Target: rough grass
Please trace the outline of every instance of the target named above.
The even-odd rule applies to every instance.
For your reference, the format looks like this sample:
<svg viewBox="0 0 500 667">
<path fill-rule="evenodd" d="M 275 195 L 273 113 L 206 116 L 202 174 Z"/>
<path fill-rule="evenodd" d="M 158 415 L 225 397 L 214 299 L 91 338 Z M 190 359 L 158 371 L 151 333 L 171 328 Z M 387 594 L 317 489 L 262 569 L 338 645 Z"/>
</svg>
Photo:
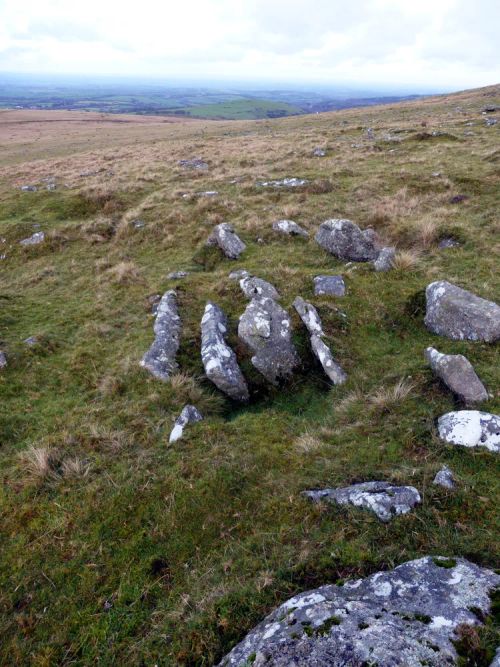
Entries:
<svg viewBox="0 0 500 667">
<path fill-rule="evenodd" d="M 277 604 L 293 593 L 329 582 L 364 575 L 422 555 L 464 556 L 487 567 L 498 563 L 498 456 L 445 446 L 436 438 L 435 419 L 456 405 L 425 365 L 422 351 L 429 345 L 468 357 L 493 396 L 482 408 L 499 413 L 499 346 L 449 341 L 431 335 L 423 326 L 422 291 L 431 280 L 445 278 L 494 300 L 499 295 L 497 197 L 499 178 L 494 146 L 499 130 L 485 127 L 479 110 L 487 103 L 500 103 L 498 88 L 420 102 L 272 121 L 217 123 L 196 122 L 94 130 L 69 127 L 44 138 L 29 162 L 19 135 L 9 146 L 0 189 L 0 250 L 0 341 L 10 363 L 0 374 L 0 532 L 0 657 L 2 664 L 66 665 L 113 664 L 211 665 Z M 313 361 L 302 324 L 293 313 L 295 338 L 305 366 L 289 385 L 277 391 L 264 385 L 236 336 L 237 319 L 247 304 L 236 283 L 226 277 L 235 268 L 244 268 L 276 285 L 287 309 L 298 294 L 313 301 L 320 312 L 329 344 L 349 376 L 346 385 L 331 388 Z M 207 299 L 220 303 L 230 318 L 230 340 L 252 385 L 252 400 L 248 407 L 235 407 L 202 377 L 199 324 Z M 299 493 L 306 488 L 342 485 L 371 479 L 414 484 L 422 494 L 422 507 L 383 526 L 368 512 L 310 505 Z M 330 217 L 350 217 L 363 226 L 373 225 L 398 251 L 395 271 L 377 275 L 366 265 L 346 265 L 325 254 L 313 241 L 318 224 Z M 168 385 L 153 379 L 137 365 L 152 340 L 151 296 L 176 286 L 183 325 L 179 373 Z M 202 250 L 212 225 L 224 220 L 233 223 L 249 247 L 238 263 Z M 206 417 L 174 445 L 167 445 L 171 424 L 186 402 L 195 403 Z M 320 273 L 343 273 L 348 293 L 343 299 L 313 298 L 313 276 Z M 494 623 L 462 640 L 461 650 L 487 661 L 498 638 Z M 255 188 L 255 181 L 288 176 L 307 177 L 312 185 L 305 190 L 275 191 Z M 310 240 L 286 239 L 272 232 L 272 221 L 287 216 L 310 231 Z M 432 485 L 432 478 L 445 462 L 461 481 L 453 494 Z M 57 190 L 21 193 L 16 186 L 54 176 Z M 211 165 L 207 172 L 184 171 L 176 161 L 200 155 Z M 23 249 L 17 241 L 33 233 L 36 224 L 47 233 L 46 243 Z M 422 125 L 444 133 L 438 141 L 414 139 Z M 436 243 L 450 234 L 462 245 L 441 252 Z M 169 271 L 191 270 L 184 280 L 168 281 Z M 317 145 L 329 146 L 327 158 L 311 157 Z M 216 189 L 220 196 L 203 200 L 196 193 Z M 21 341 L 34 334 L 40 343 L 30 349 Z M 374 127 L 376 143 L 366 141 L 366 127 Z M 464 136 L 468 120 L 475 123 L 473 136 Z M 469 198 L 454 205 L 450 200 L 461 193 Z"/>
</svg>

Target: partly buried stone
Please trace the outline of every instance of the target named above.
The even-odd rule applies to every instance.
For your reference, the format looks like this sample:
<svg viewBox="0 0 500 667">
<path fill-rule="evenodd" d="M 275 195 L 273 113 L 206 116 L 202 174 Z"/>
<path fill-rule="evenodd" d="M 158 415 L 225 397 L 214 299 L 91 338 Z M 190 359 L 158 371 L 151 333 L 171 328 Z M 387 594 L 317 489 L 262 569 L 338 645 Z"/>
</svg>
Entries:
<svg viewBox="0 0 500 667">
<path fill-rule="evenodd" d="M 218 246 L 224 254 L 224 255 L 230 259 L 238 259 L 241 253 L 246 249 L 246 245 L 236 234 L 231 224 L 224 223 L 215 226 L 207 241 L 207 246 Z"/>
<path fill-rule="evenodd" d="M 322 148 L 320 147 L 318 147 L 314 149 L 313 154 L 314 157 L 325 157 L 326 155 L 326 151 Z"/>
<path fill-rule="evenodd" d="M 330 219 L 321 224 L 316 235 L 316 240 L 321 247 L 342 260 L 363 262 L 375 260 L 379 254 L 379 250 L 376 241 L 376 235 L 373 230 L 369 229 L 363 231 L 356 224 L 349 220 L 345 219 Z"/>
<path fill-rule="evenodd" d="M 20 244 L 24 246 L 35 245 L 42 243 L 45 239 L 45 235 L 43 231 L 39 231 L 41 232 L 36 232 L 31 236 L 27 238 L 20 241 Z"/>
<path fill-rule="evenodd" d="M 272 284 L 262 279 L 248 275 L 242 278 L 239 283 L 242 291 L 249 298 L 263 297 L 274 299 L 279 299 L 280 297 L 278 292 Z"/>
<path fill-rule="evenodd" d="M 308 180 L 295 177 L 290 177 L 279 180 L 261 181 L 257 183 L 258 186 L 263 187 L 286 188 L 294 188 L 303 186 L 307 184 Z"/>
<path fill-rule="evenodd" d="M 484 386 L 475 372 L 473 367 L 466 357 L 462 355 L 448 355 L 440 353 L 434 347 L 428 347 L 425 352 L 426 358 L 434 372 L 451 391 L 460 399 L 467 404 L 473 404 L 488 400 L 489 396 Z"/>
<path fill-rule="evenodd" d="M 500 416 L 475 410 L 462 410 L 447 413 L 439 418 L 438 423 L 438 431 L 441 439 L 451 444 L 468 447 L 477 447 L 482 446 L 493 452 L 500 453 Z"/>
<path fill-rule="evenodd" d="M 500 339 L 500 306 L 452 284 L 446 281 L 438 281 L 430 284 L 426 290 L 426 299 L 427 305 L 425 319 L 426 326 L 432 332 L 456 340 L 469 340 L 489 342 L 494 342 Z"/>
<path fill-rule="evenodd" d="M 500 583 L 500 576 L 466 560 L 427 556 L 401 565 L 390 571 L 376 573 L 366 578 L 348 581 L 340 585 L 327 585 L 295 595 L 277 608 L 258 625 L 219 663 L 219 667 L 242 667 L 248 665 L 259 667 L 357 667 L 372 665 L 380 667 L 440 667 L 456 664 L 458 657 L 454 642 L 459 638 L 459 626 L 474 627 L 481 623 L 480 618 L 491 611 L 490 595 Z"/>
<path fill-rule="evenodd" d="M 346 291 L 345 284 L 342 276 L 334 275 L 322 275 L 314 277 L 314 294 L 317 296 L 325 295 L 338 296 L 344 296 Z"/>
<path fill-rule="evenodd" d="M 297 296 L 293 303 L 294 307 L 311 335 L 322 336 L 324 335 L 322 328 L 322 325 L 320 317 L 315 307 L 310 303 L 306 301 L 301 297 Z"/>
<path fill-rule="evenodd" d="M 395 247 L 384 247 L 379 253 L 377 258 L 372 262 L 374 267 L 375 271 L 380 272 L 385 272 L 390 270 L 394 267 L 394 263 L 396 252 Z"/>
<path fill-rule="evenodd" d="M 1 369 L 5 368 L 8 364 L 6 354 L 2 351 L 0 351 L 0 369 Z"/>
<path fill-rule="evenodd" d="M 155 339 L 149 350 L 144 355 L 140 365 L 145 368 L 155 377 L 162 380 L 168 380 L 171 374 L 177 370 L 177 364 L 175 358 L 180 343 L 181 323 L 177 308 L 176 295 L 175 290 L 169 290 L 163 296 L 158 305 L 154 327 Z"/>
<path fill-rule="evenodd" d="M 433 483 L 434 485 L 438 485 L 448 489 L 453 489 L 455 486 L 455 482 L 453 474 L 451 470 L 445 465 L 437 472 L 434 478 Z"/>
<path fill-rule="evenodd" d="M 372 482 L 359 483 L 345 488 L 304 491 L 304 495 L 316 502 L 323 500 L 342 505 L 349 504 L 371 510 L 382 522 L 387 522 L 396 516 L 408 513 L 413 507 L 421 502 L 419 492 L 412 486 L 396 486 L 386 482 L 372 481 Z"/>
<path fill-rule="evenodd" d="M 186 169 L 203 170 L 207 170 L 209 165 L 204 161 L 200 158 L 194 158 L 190 159 L 186 159 L 178 161 L 178 165 Z"/>
<path fill-rule="evenodd" d="M 181 271 L 178 271 L 172 272 L 167 275 L 167 279 L 172 280 L 182 279 L 188 276 L 190 272 L 179 270 Z"/>
<path fill-rule="evenodd" d="M 288 379 L 299 362 L 299 358 L 291 339 L 291 320 L 287 312 L 271 298 L 258 298 L 252 300 L 241 317 L 238 328 L 239 337 L 255 353 L 251 360 L 255 368 L 272 384 L 278 384 L 279 380 Z"/>
<path fill-rule="evenodd" d="M 321 364 L 325 373 L 334 385 L 342 384 L 346 381 L 347 376 L 338 363 L 334 359 L 330 349 L 318 335 L 312 335 L 310 340 L 312 351 Z"/>
<path fill-rule="evenodd" d="M 230 272 L 228 277 L 232 280 L 237 280 L 239 281 L 243 279 L 243 278 L 250 277 L 250 273 L 247 270 L 241 269 Z"/>
<path fill-rule="evenodd" d="M 225 338 L 227 331 L 227 319 L 221 308 L 215 304 L 208 302 L 201 323 L 201 332 L 202 336 L 201 353 L 203 363 L 207 377 L 223 392 L 235 401 L 247 401 L 249 397 L 248 387 L 237 361 L 235 353 L 227 344 Z"/>
<path fill-rule="evenodd" d="M 274 222 L 272 226 L 273 230 L 286 235 L 291 236 L 301 236 L 305 238 L 309 236 L 308 232 L 293 221 L 284 219 L 285 220 L 279 220 Z"/>
<path fill-rule="evenodd" d="M 184 429 L 187 425 L 201 421 L 203 418 L 201 414 L 197 409 L 197 408 L 191 405 L 186 405 L 175 422 L 169 437 L 169 443 L 173 443 L 180 439 L 183 435 Z"/>
</svg>

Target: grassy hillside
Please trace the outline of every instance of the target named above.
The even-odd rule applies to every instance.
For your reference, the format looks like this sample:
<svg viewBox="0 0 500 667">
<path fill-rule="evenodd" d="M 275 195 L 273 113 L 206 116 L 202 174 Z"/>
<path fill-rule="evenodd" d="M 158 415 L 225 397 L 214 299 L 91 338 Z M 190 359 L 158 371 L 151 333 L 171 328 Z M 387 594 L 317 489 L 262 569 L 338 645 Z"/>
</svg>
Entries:
<svg viewBox="0 0 500 667">
<path fill-rule="evenodd" d="M 486 127 L 482 107 L 500 102 L 498 87 L 414 103 L 268 121 L 151 123 L 75 124 L 65 117 L 50 125 L 34 115 L 22 126 L 0 114 L 0 141 L 6 160 L 0 174 L 0 280 L 0 346 L 8 357 L 8 367 L 0 371 L 0 544 L 0 662 L 6 665 L 211 665 L 270 610 L 292 594 L 328 582 L 368 574 L 425 554 L 460 555 L 486 566 L 498 565 L 498 455 L 443 445 L 436 436 L 435 419 L 455 406 L 452 396 L 434 379 L 422 356 L 426 345 L 468 356 L 493 397 L 481 409 L 499 414 L 499 346 L 446 340 L 429 333 L 423 325 L 423 288 L 433 280 L 445 278 L 486 298 L 499 300 L 499 125 Z M 237 319 L 248 303 L 227 273 L 241 267 L 275 284 L 294 320 L 294 337 L 305 366 L 289 385 L 276 391 L 263 384 L 236 335 Z M 204 379 L 200 355 L 200 320 L 208 298 L 219 304 L 231 318 L 231 342 L 253 387 L 250 406 L 234 407 Z M 374 479 L 413 484 L 424 501 L 417 510 L 384 526 L 369 512 L 311 505 L 300 494 L 306 488 L 339 486 Z M 376 274 L 366 265 L 345 265 L 325 253 L 313 240 L 318 224 L 330 217 L 349 217 L 363 227 L 371 226 L 399 249 L 395 271 Z M 179 373 L 168 385 L 153 379 L 137 365 L 153 338 L 150 296 L 177 287 L 183 327 Z M 318 306 L 333 353 L 349 375 L 346 385 L 331 388 L 311 358 L 305 330 L 290 305 L 298 293 Z M 232 262 L 202 248 L 212 226 L 223 221 L 231 222 L 249 247 L 239 262 Z M 492 620 L 463 646 L 463 664 L 488 664 L 499 638 Z M 186 402 L 194 403 L 206 417 L 174 445 L 167 445 L 173 420 Z M 345 298 L 313 297 L 312 278 L 319 273 L 342 273 L 348 289 Z M 272 222 L 286 216 L 310 230 L 311 240 L 279 238 L 271 229 Z M 257 188 L 256 181 L 288 176 L 307 177 L 310 186 L 285 192 Z M 460 483 L 453 493 L 431 484 L 443 462 L 452 468 Z M 199 155 L 210 164 L 207 172 L 184 171 L 176 162 Z M 44 244 L 25 248 L 17 242 L 40 229 L 47 235 Z M 461 246 L 439 250 L 439 239 L 453 235 Z M 192 272 L 185 280 L 168 281 L 167 273 L 182 269 Z M 326 158 L 311 157 L 316 145 L 328 149 Z M 218 197 L 201 199 L 195 193 L 217 189 Z M 24 184 L 38 184 L 38 192 L 20 192 Z M 56 190 L 46 191 L 44 179 L 55 179 Z M 29 348 L 23 341 L 32 335 L 39 341 Z M 367 139 L 367 127 L 374 129 L 375 141 Z"/>
</svg>

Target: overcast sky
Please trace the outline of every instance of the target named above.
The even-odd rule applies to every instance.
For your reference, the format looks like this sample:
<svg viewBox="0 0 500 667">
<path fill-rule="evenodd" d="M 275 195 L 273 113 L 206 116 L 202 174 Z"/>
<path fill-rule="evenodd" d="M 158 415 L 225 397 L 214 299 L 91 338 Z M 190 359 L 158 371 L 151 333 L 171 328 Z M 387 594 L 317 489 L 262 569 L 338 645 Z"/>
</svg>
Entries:
<svg viewBox="0 0 500 667">
<path fill-rule="evenodd" d="M 0 0 L 0 72 L 114 74 L 153 77 L 274 81 L 303 83 L 355 83 L 439 90 L 461 89 L 500 82 L 500 0 L 134 0 Z"/>
</svg>

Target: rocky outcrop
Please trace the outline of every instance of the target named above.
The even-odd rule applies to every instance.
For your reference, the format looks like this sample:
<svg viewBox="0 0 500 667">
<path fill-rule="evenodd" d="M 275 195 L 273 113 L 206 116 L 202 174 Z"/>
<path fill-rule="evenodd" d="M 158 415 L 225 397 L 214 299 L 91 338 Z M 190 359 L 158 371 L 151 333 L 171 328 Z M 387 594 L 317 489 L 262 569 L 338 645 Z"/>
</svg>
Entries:
<svg viewBox="0 0 500 667">
<path fill-rule="evenodd" d="M 451 470 L 445 465 L 436 473 L 432 484 L 440 486 L 447 489 L 453 489 L 455 486 L 455 482 L 453 474 Z"/>
<path fill-rule="evenodd" d="M 226 257 L 230 259 L 238 259 L 240 255 L 246 248 L 245 244 L 237 235 L 234 231 L 234 229 L 229 223 L 222 223 L 216 226 L 215 226 L 206 243 L 209 246 L 218 246 Z"/>
<path fill-rule="evenodd" d="M 372 262 L 374 267 L 375 271 L 380 272 L 385 272 L 391 270 L 394 266 L 394 262 L 396 254 L 396 250 L 395 247 L 384 247 L 379 253 L 376 259 Z"/>
<path fill-rule="evenodd" d="M 293 221 L 284 219 L 284 220 L 275 221 L 272 226 L 273 230 L 286 235 L 291 236 L 301 236 L 305 238 L 309 236 L 308 232 Z"/>
<path fill-rule="evenodd" d="M 27 238 L 20 241 L 19 243 L 24 246 L 36 245 L 42 243 L 45 239 L 45 235 L 43 231 L 39 231 L 41 232 L 36 232 L 31 236 Z"/>
<path fill-rule="evenodd" d="M 262 279 L 248 275 L 240 280 L 239 284 L 241 289 L 245 296 L 252 299 L 262 297 L 278 300 L 281 297 L 275 287 L 270 283 Z"/>
<path fill-rule="evenodd" d="M 334 275 L 322 275 L 314 277 L 314 292 L 315 296 L 327 295 L 334 296 L 344 296 L 346 290 L 344 281 L 342 276 Z"/>
<path fill-rule="evenodd" d="M 431 332 L 456 340 L 468 340 L 490 342 L 494 342 L 500 339 L 500 306 L 493 302 L 484 299 L 473 294 L 446 281 L 438 281 L 430 284 L 426 290 L 426 299 L 427 305 L 425 319 L 425 324 Z"/>
<path fill-rule="evenodd" d="M 236 355 L 226 342 L 225 338 L 228 324 L 227 319 L 220 307 L 210 302 L 206 305 L 201 324 L 201 352 L 202 360 L 207 377 L 214 383 L 217 388 L 234 400 L 239 401 L 247 401 L 249 397 L 248 387 L 237 361 Z"/>
<path fill-rule="evenodd" d="M 197 408 L 191 405 L 186 405 L 175 422 L 169 437 L 169 443 L 173 443 L 180 439 L 183 435 L 184 430 L 187 425 L 201 421 L 203 418 L 201 414 L 197 409 Z"/>
<path fill-rule="evenodd" d="M 467 358 L 462 355 L 448 355 L 440 353 L 434 347 L 428 347 L 425 352 L 426 358 L 435 374 L 458 398 L 468 404 L 473 404 L 488 400 L 488 393 Z"/>
<path fill-rule="evenodd" d="M 251 301 L 240 319 L 238 330 L 239 337 L 255 353 L 251 360 L 255 368 L 272 384 L 277 384 L 281 380 L 288 379 L 299 362 L 299 358 L 291 340 L 291 321 L 287 312 L 271 298 L 258 298 Z"/>
<path fill-rule="evenodd" d="M 219 667 L 327 667 L 361 667 L 366 664 L 381 667 L 420 667 L 424 665 L 435 667 L 456 664 L 458 657 L 454 644 L 459 626 L 478 626 L 480 615 L 487 615 L 491 609 L 490 595 L 500 583 L 500 576 L 463 559 L 448 559 L 441 557 L 425 557 L 402 564 L 391 571 L 377 573 L 363 579 L 348 581 L 340 585 L 328 585 L 296 595 L 277 608 L 258 625 L 220 662 Z"/>
<path fill-rule="evenodd" d="M 361 230 L 356 224 L 349 220 L 345 219 L 330 219 L 321 224 L 316 235 L 316 240 L 321 247 L 342 260 L 362 262 L 373 261 L 378 257 L 379 251 L 376 244 L 376 239 L 373 230 Z"/>
<path fill-rule="evenodd" d="M 168 379 L 178 368 L 175 358 L 180 344 L 181 322 L 177 309 L 176 294 L 175 290 L 169 290 L 163 296 L 158 306 L 154 327 L 155 339 L 149 350 L 145 353 L 140 365 L 145 368 L 155 377 L 164 381 Z"/>
<path fill-rule="evenodd" d="M 500 416 L 475 410 L 464 410 L 447 413 L 438 419 L 438 431 L 441 439 L 451 444 L 467 447 L 484 447 L 493 452 L 500 452 Z"/>
<path fill-rule="evenodd" d="M 396 516 L 405 514 L 421 501 L 419 493 L 413 486 L 395 486 L 386 482 L 375 481 L 355 484 L 345 488 L 304 491 L 304 495 L 316 502 L 323 500 L 341 505 L 349 504 L 373 511 L 382 522 L 388 522 Z"/>
</svg>

